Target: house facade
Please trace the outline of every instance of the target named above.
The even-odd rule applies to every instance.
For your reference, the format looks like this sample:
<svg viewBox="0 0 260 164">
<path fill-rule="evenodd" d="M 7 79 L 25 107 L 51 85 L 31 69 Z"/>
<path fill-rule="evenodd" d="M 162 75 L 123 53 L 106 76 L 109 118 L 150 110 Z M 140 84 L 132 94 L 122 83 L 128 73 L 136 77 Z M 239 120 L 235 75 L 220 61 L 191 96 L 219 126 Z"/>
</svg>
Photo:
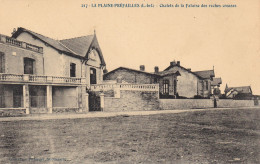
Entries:
<svg viewBox="0 0 260 164">
<path fill-rule="evenodd" d="M 105 74 L 104 76 L 104 80 L 114 80 L 121 79 L 128 83 L 151 84 L 155 83 L 159 83 L 160 94 L 162 98 L 193 98 L 197 96 L 205 98 L 209 98 L 212 93 L 212 86 L 211 85 L 213 81 L 213 77 L 215 76 L 214 70 L 210 70 L 193 72 L 189 69 L 185 68 L 180 65 L 180 61 L 174 62 L 173 60 L 167 68 L 160 72 L 158 67 L 155 67 L 154 73 L 145 72 L 144 64 L 140 66 L 140 70 L 136 70 L 123 67 L 120 67 L 112 71 Z"/>
<path fill-rule="evenodd" d="M 18 28 L 11 37 L 0 35 L 0 104 L 0 108 L 5 108 L 14 109 L 18 108 L 25 109 L 27 113 L 43 113 L 62 112 L 62 110 L 84 111 L 87 107 L 85 98 L 86 90 L 92 84 L 98 84 L 103 82 L 103 71 L 105 68 L 105 62 L 97 40 L 96 34 L 63 40 L 57 40 L 47 37 L 24 28 Z"/>
<path fill-rule="evenodd" d="M 168 96 L 175 97 L 177 92 L 177 77 L 180 76 L 179 72 L 164 73 L 164 74 L 159 72 L 157 67 L 155 67 L 155 71 L 153 73 L 145 72 L 145 66 L 141 65 L 139 70 L 132 69 L 124 67 L 120 67 L 112 71 L 105 74 L 104 76 L 104 80 L 115 80 L 120 83 L 124 83 L 143 84 L 158 84 L 159 82 L 159 91 L 161 96 Z"/>
</svg>

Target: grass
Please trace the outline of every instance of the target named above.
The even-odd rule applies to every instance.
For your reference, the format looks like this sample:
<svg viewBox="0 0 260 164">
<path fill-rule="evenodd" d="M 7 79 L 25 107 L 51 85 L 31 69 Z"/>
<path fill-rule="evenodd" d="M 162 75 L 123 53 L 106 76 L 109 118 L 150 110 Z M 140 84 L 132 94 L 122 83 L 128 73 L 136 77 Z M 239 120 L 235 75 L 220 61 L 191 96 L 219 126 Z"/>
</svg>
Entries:
<svg viewBox="0 0 260 164">
<path fill-rule="evenodd" d="M 177 114 L 162 114 L 146 116 L 122 116 L 103 118 L 72 119 L 60 120 L 30 121 L 0 122 L 0 163 L 14 163 L 43 162 L 64 163 L 118 163 L 260 163 L 260 148 L 259 144 L 260 138 L 260 110 L 256 109 L 240 110 L 219 110 L 190 112 Z"/>
</svg>

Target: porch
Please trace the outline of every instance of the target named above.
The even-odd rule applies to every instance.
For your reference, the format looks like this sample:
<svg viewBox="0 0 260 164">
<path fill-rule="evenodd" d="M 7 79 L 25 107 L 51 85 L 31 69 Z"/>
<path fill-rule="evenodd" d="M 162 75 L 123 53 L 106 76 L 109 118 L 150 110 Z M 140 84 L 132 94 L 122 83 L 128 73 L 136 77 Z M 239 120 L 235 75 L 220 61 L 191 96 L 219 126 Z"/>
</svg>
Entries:
<svg viewBox="0 0 260 164">
<path fill-rule="evenodd" d="M 11 113 L 31 114 L 38 113 L 36 114 L 47 113 L 52 113 L 71 112 L 69 111 L 78 112 L 82 111 L 84 107 L 85 109 L 84 101 L 82 101 L 82 96 L 85 92 L 85 87 L 79 86 L 63 86 L 41 85 L 15 84 L 0 84 L 0 114 L 3 115 L 6 113 Z"/>
</svg>

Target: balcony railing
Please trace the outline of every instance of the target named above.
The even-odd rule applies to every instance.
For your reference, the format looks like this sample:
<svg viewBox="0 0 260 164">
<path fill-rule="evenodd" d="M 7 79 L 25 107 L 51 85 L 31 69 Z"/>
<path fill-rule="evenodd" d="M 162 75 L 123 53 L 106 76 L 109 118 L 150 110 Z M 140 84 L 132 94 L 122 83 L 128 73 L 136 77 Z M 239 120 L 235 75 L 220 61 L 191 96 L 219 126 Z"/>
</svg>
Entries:
<svg viewBox="0 0 260 164">
<path fill-rule="evenodd" d="M 30 44 L 25 42 L 19 41 L 15 39 L 4 35 L 0 35 L 0 43 L 4 43 L 10 45 L 22 48 L 32 51 L 40 53 L 43 53 L 43 48 L 41 47 L 39 47 L 35 45 Z"/>
<path fill-rule="evenodd" d="M 23 82 L 40 83 L 46 83 L 63 84 L 80 84 L 85 85 L 86 83 L 86 82 L 85 78 L 67 77 L 50 76 L 46 76 L 28 75 L 26 74 L 22 75 L 10 74 L 6 74 L 0 73 L 0 81 L 11 82 Z"/>
<path fill-rule="evenodd" d="M 91 85 L 90 88 L 93 91 L 104 91 L 117 89 L 122 90 L 129 90 L 146 91 L 159 91 L 159 84 L 93 84 L 95 85 Z"/>
</svg>

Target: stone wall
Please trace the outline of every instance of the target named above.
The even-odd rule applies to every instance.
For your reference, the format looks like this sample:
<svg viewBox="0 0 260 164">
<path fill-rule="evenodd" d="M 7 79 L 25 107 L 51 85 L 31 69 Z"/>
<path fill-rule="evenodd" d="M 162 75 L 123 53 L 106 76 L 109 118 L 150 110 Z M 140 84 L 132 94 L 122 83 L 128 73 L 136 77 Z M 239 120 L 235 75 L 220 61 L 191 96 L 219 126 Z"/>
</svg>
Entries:
<svg viewBox="0 0 260 164">
<path fill-rule="evenodd" d="M 212 108 L 214 107 L 214 103 L 212 99 L 161 99 L 159 100 L 160 104 L 160 109 L 168 110 L 175 109 L 184 109 L 203 108 Z M 217 102 L 217 107 L 219 108 L 223 108 L 242 107 L 253 107 L 254 105 L 254 101 L 252 100 L 241 100 L 223 99 L 219 99 Z"/>
<path fill-rule="evenodd" d="M 78 108 L 73 108 L 59 107 L 54 107 L 52 111 L 54 113 L 80 113 L 80 109 Z"/>
<path fill-rule="evenodd" d="M 202 108 L 210 108 L 214 107 L 213 101 L 210 99 L 161 99 L 159 100 L 160 104 L 160 108 L 164 110 L 179 109 L 185 109 Z"/>
<path fill-rule="evenodd" d="M 221 108 L 226 107 L 253 107 L 254 105 L 254 100 L 241 100 L 225 99 L 219 99 L 219 101 L 217 101 L 217 106 Z"/>
<path fill-rule="evenodd" d="M 105 112 L 109 112 L 114 111 L 112 112 L 123 111 L 133 111 L 152 110 L 158 110 L 159 108 L 159 102 L 158 95 L 158 91 L 137 91 L 125 90 L 121 90 L 120 93 L 120 98 L 109 97 L 105 97 L 104 100 L 104 110 Z"/>
<path fill-rule="evenodd" d="M 11 117 L 18 116 L 22 116 L 26 115 L 26 110 L 22 108 L 23 109 L 0 109 L 0 117 Z"/>
</svg>

